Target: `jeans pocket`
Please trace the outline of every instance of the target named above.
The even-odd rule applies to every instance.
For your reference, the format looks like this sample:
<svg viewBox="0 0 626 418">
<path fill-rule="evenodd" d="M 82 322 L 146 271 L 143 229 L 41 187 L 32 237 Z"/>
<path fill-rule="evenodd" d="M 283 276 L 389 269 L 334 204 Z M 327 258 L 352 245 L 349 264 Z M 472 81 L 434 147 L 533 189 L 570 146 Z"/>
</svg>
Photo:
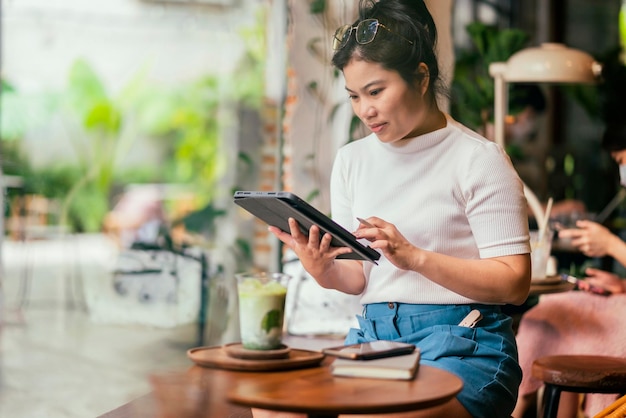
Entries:
<svg viewBox="0 0 626 418">
<path fill-rule="evenodd" d="M 424 336 L 419 343 L 422 356 L 425 359 L 434 361 L 441 358 L 454 356 L 459 358 L 475 354 L 478 349 L 478 343 L 474 340 L 475 330 L 471 328 L 446 325 L 434 326 L 421 332 L 427 331 L 428 335 Z"/>
<path fill-rule="evenodd" d="M 364 339 L 368 341 L 375 340 L 395 340 L 399 338 L 400 334 L 397 329 L 395 321 L 395 316 L 392 315 L 379 317 L 372 319 L 368 319 L 361 316 L 357 315 L 357 319 Z"/>
</svg>

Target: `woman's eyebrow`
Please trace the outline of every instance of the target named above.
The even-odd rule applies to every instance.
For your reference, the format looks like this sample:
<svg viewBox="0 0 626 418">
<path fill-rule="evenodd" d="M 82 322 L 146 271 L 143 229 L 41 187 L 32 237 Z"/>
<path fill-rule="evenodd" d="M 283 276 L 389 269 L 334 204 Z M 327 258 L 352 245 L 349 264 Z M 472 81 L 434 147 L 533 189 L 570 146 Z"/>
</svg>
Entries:
<svg viewBox="0 0 626 418">
<path fill-rule="evenodd" d="M 372 81 L 367 84 L 360 89 L 362 91 L 366 91 L 373 86 L 374 86 L 378 84 L 382 84 L 383 82 L 383 80 L 376 80 Z M 353 93 L 355 92 L 346 86 L 345 88 L 349 93 Z"/>
</svg>

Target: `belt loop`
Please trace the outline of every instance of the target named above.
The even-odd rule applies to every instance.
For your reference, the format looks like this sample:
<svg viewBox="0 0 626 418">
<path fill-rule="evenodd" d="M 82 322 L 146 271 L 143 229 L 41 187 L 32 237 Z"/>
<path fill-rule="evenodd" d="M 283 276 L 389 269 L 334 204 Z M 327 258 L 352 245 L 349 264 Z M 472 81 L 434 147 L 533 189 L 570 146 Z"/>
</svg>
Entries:
<svg viewBox="0 0 626 418">
<path fill-rule="evenodd" d="M 363 318 L 367 318 L 367 306 L 369 305 L 365 304 L 363 305 L 362 316 Z"/>
</svg>

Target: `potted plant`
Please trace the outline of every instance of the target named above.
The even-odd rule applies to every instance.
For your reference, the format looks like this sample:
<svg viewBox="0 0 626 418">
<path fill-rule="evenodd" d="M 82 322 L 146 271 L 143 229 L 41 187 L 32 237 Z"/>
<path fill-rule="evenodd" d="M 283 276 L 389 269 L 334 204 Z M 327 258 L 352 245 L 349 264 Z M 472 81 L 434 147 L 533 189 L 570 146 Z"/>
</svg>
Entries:
<svg viewBox="0 0 626 418">
<path fill-rule="evenodd" d="M 460 122 L 480 132 L 486 132 L 486 125 L 492 122 L 493 117 L 494 91 L 494 81 L 489 72 L 489 64 L 496 62 L 503 62 L 526 45 L 530 36 L 524 31 L 517 29 L 502 29 L 479 22 L 472 22 L 465 28 L 472 42 L 472 47 L 457 51 L 454 75 L 452 86 L 451 115 Z"/>
</svg>

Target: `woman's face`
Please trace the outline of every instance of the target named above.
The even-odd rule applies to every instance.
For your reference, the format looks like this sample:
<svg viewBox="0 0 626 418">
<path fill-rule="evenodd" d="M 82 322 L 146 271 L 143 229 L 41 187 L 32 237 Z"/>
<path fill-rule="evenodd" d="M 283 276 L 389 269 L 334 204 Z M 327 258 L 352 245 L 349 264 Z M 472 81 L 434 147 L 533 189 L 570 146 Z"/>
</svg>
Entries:
<svg viewBox="0 0 626 418">
<path fill-rule="evenodd" d="M 350 97 L 353 110 L 360 119 L 382 142 L 393 143 L 406 138 L 411 138 L 431 131 L 441 126 L 433 127 L 433 118 L 428 118 L 434 110 L 439 115 L 438 109 L 430 107 L 426 100 L 426 92 L 428 85 L 428 77 L 424 77 L 418 88 L 410 88 L 398 72 L 384 69 L 380 64 L 368 62 L 353 58 L 343 69 L 346 87 Z M 427 67 L 422 63 L 419 68 L 427 74 Z"/>
</svg>

